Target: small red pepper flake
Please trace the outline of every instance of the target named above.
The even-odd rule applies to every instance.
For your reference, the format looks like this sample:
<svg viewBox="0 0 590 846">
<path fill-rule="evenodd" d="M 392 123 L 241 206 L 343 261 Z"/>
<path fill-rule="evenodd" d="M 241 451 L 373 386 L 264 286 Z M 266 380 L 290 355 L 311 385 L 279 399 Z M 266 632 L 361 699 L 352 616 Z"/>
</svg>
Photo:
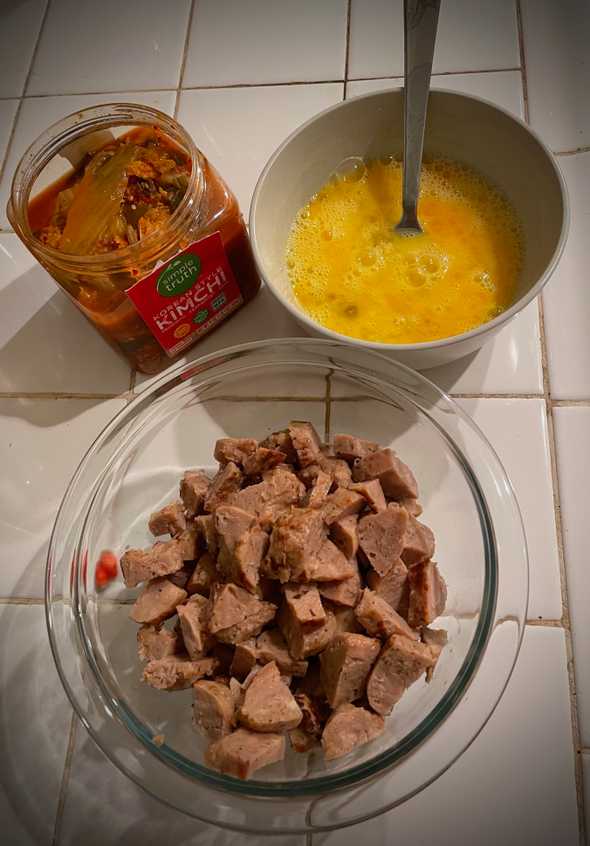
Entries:
<svg viewBox="0 0 590 846">
<path fill-rule="evenodd" d="M 112 581 L 117 577 L 118 571 L 118 562 L 117 558 L 113 552 L 109 550 L 103 550 L 99 558 L 95 571 L 95 585 L 97 590 L 102 590 Z"/>
</svg>

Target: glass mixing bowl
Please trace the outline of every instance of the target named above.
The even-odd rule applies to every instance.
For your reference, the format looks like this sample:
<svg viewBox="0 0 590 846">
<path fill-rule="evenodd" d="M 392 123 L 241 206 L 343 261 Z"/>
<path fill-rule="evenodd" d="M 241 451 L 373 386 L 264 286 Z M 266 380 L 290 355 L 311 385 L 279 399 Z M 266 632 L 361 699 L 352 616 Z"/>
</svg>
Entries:
<svg viewBox="0 0 590 846">
<path fill-rule="evenodd" d="M 147 387 L 114 418 L 91 447 L 71 481 L 56 520 L 49 551 L 46 581 L 47 624 L 55 660 L 68 696 L 86 728 L 108 757 L 136 783 L 169 805 L 203 821 L 237 830 L 262 833 L 315 832 L 356 823 L 396 806 L 430 783 L 457 759 L 481 730 L 501 697 L 517 657 L 526 616 L 528 580 L 526 543 L 519 511 L 510 483 L 495 453 L 476 426 L 450 399 L 423 377 L 381 355 L 330 341 L 295 339 L 241 345 L 171 369 Z M 213 442 L 222 435 L 263 437 L 292 419 L 309 419 L 327 439 L 335 432 L 348 432 L 394 447 L 413 469 L 420 487 L 425 520 L 436 533 L 438 563 L 449 587 L 446 614 L 436 622 L 446 628 L 450 637 L 430 684 L 419 681 L 400 699 L 379 738 L 344 758 L 325 765 L 320 750 L 301 756 L 289 750 L 284 761 L 258 772 L 255 779 L 245 782 L 210 770 L 203 763 L 204 742 L 191 727 L 191 690 L 166 694 L 143 685 L 136 649 L 136 625 L 128 618 L 133 595 L 119 579 L 102 592 L 95 589 L 95 568 L 102 550 L 149 545 L 148 513 L 174 496 L 183 470 L 189 467 L 212 468 Z"/>
</svg>

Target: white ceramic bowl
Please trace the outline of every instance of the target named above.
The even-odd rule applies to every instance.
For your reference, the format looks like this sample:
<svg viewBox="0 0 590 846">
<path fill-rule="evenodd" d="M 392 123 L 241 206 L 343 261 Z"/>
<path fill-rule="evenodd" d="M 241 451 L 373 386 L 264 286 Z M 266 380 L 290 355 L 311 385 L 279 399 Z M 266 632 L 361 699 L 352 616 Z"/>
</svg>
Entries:
<svg viewBox="0 0 590 846">
<path fill-rule="evenodd" d="M 329 330 L 310 318 L 300 307 L 292 293 L 284 261 L 286 239 L 296 213 L 325 182 L 344 159 L 353 156 L 368 158 L 401 154 L 403 89 L 397 88 L 347 100 L 318 114 L 290 135 L 273 154 L 261 174 L 251 203 L 250 234 L 259 271 L 275 297 L 290 311 L 307 332 L 386 353 L 408 365 L 422 370 L 454 360 L 480 348 L 539 293 L 555 268 L 566 241 L 569 219 L 568 201 L 564 180 L 550 151 L 524 123 L 495 105 L 479 98 L 437 89 L 431 91 L 424 152 L 461 161 L 476 169 L 503 190 L 513 204 L 523 224 L 525 241 L 524 264 L 514 304 L 498 317 L 473 330 L 445 339 L 413 344 L 386 344 L 354 339 Z"/>
</svg>

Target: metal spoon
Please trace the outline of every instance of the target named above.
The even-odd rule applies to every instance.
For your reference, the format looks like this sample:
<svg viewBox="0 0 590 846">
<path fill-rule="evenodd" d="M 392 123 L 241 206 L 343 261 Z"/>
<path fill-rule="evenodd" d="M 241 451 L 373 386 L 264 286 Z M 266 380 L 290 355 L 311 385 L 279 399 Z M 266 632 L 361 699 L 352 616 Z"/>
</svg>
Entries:
<svg viewBox="0 0 590 846">
<path fill-rule="evenodd" d="M 404 136 L 403 159 L 403 210 L 401 219 L 395 228 L 396 233 L 407 235 L 422 234 L 422 229 L 418 221 L 417 210 L 425 126 L 431 73 L 440 4 L 440 0 L 404 0 L 404 49 L 405 53 L 404 84 Z"/>
</svg>

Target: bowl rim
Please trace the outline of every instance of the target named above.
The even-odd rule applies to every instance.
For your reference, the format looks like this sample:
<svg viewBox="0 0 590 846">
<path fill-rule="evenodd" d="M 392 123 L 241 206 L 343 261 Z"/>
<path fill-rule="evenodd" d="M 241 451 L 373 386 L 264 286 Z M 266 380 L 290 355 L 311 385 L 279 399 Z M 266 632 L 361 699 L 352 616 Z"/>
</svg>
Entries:
<svg viewBox="0 0 590 846">
<path fill-rule="evenodd" d="M 556 158 L 537 132 L 524 120 L 486 98 L 445 88 L 431 87 L 430 92 L 436 94 L 440 93 L 465 100 L 475 101 L 501 113 L 527 132 L 543 152 L 557 179 L 562 199 L 562 221 L 560 233 L 555 249 L 545 269 L 535 284 L 507 309 L 496 317 L 466 332 L 436 340 L 404 344 L 396 344 L 365 340 L 342 334 L 324 326 L 310 317 L 279 290 L 264 265 L 259 249 L 256 219 L 260 202 L 260 195 L 267 177 L 278 158 L 294 139 L 327 115 L 356 101 L 382 97 L 387 94 L 403 92 L 403 86 L 392 87 L 345 99 L 319 112 L 298 127 L 286 137 L 270 156 L 259 176 L 251 200 L 249 216 L 249 233 L 256 264 L 259 272 L 272 294 L 291 314 L 298 321 L 306 326 L 311 333 L 319 333 L 328 338 L 357 347 L 391 354 L 445 349 L 450 347 L 477 339 L 481 336 L 498 330 L 527 306 L 541 291 L 555 270 L 567 242 L 571 218 L 571 209 L 567 185 Z"/>
<path fill-rule="evenodd" d="M 296 344 L 304 347 L 323 346 L 327 353 L 337 348 L 350 354 L 350 346 L 327 339 L 287 338 L 244 343 L 217 351 L 190 362 L 181 362 L 158 377 L 131 402 L 124 406 L 106 425 L 84 455 L 69 484 L 59 509 L 52 533 L 47 559 L 45 590 L 46 618 L 51 648 L 61 681 L 76 712 L 93 738 L 113 762 L 145 790 L 145 785 L 127 770 L 109 749 L 105 749 L 69 683 L 60 657 L 53 617 L 53 564 L 58 532 L 67 504 L 89 458 L 104 439 L 149 396 L 158 402 L 164 384 L 180 385 L 193 375 L 205 372 L 204 363 L 224 363 L 240 354 Z M 241 781 L 228 776 L 221 776 L 206 768 L 206 777 L 183 771 L 196 782 L 203 781 L 210 786 L 231 794 L 249 798 L 312 796 L 357 785 L 403 761 L 409 750 L 404 748 L 401 754 L 397 754 L 394 761 L 390 761 L 391 749 L 376 755 L 367 761 L 342 772 L 305 781 L 271 782 Z M 468 688 L 484 656 L 492 619 L 496 611 L 496 585 L 487 627 L 485 633 L 480 619 L 461 667 L 439 703 L 427 714 L 410 734 L 418 734 L 432 717 L 432 713 L 444 705 L 442 719 L 437 721 L 437 726 L 451 713 Z M 440 399 L 444 400 L 492 455 L 497 464 L 522 527 L 522 520 L 511 484 L 494 449 L 479 428 L 455 401 L 425 377 L 399 362 L 394 362 L 379 353 L 367 351 L 368 355 L 424 384 Z M 119 716 L 118 721 L 152 754 L 170 766 L 170 757 L 143 733 L 143 737 Z M 487 502 L 469 460 L 465 459 L 466 468 L 473 477 L 478 492 L 486 509 L 485 513 L 490 524 L 493 549 L 495 554 L 495 532 L 487 508 Z M 502 695 L 506 684 L 494 696 L 493 706 L 478 729 L 457 755 L 461 755 L 486 723 Z M 457 682 L 469 663 L 467 683 L 457 690 Z M 445 433 L 447 440 L 460 457 L 464 455 L 453 438 Z M 523 626 L 514 658 L 505 683 L 509 680 L 522 638 Z M 92 486 L 88 502 L 94 502 L 97 484 Z M 487 582 L 486 577 L 482 591 L 482 618 L 484 609 L 483 603 Z M 527 571 L 526 540 L 523 530 L 525 565 Z M 438 776 L 439 771 L 424 782 L 423 787 Z M 88 516 L 86 508 L 81 519 L 85 524 Z M 80 567 L 74 590 L 76 594 L 80 576 Z M 402 738 L 397 747 L 403 747 L 407 738 Z M 80 618 L 76 613 L 75 625 L 79 628 Z M 430 736 L 431 732 L 427 731 L 419 742 Z M 328 787 L 325 781 L 333 781 L 333 787 Z M 479 650 L 474 649 L 479 636 Z M 494 557 L 497 583 L 497 562 Z M 528 575 L 527 586 L 526 606 L 528 593 Z M 526 618 L 526 607 L 522 613 Z"/>
</svg>

